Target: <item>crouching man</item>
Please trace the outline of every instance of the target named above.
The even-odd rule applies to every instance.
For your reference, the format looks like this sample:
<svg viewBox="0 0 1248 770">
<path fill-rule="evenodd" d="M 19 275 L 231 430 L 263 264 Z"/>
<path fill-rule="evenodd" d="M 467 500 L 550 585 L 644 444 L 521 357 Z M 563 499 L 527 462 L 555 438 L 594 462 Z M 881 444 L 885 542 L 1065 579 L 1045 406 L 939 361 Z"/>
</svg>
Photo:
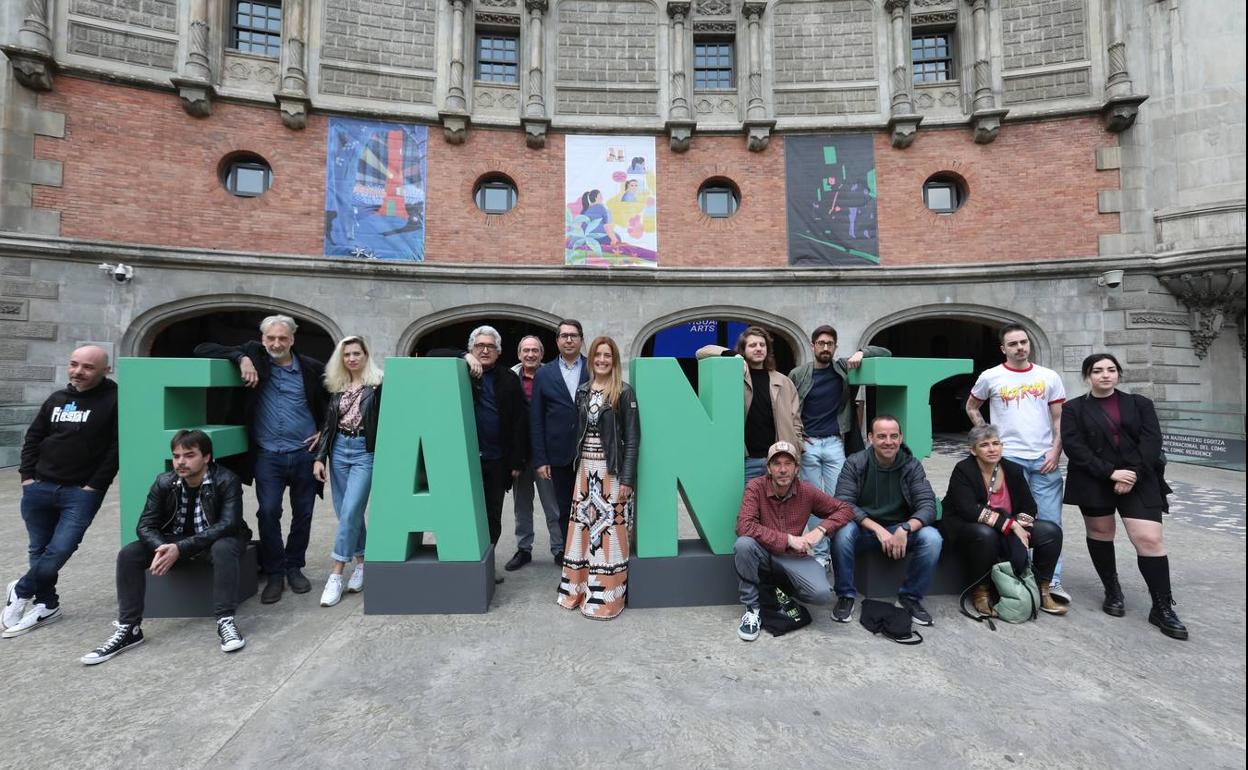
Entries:
<svg viewBox="0 0 1248 770">
<path fill-rule="evenodd" d="M 833 600 L 825 569 L 813 556 L 817 544 L 853 519 L 853 508 L 827 495 L 815 485 L 798 480 L 799 451 L 789 442 L 777 441 L 767 451 L 766 475 L 750 480 L 746 485 L 736 527 L 738 536 L 734 548 L 735 567 L 739 578 L 739 598 L 745 609 L 737 632 L 743 641 L 757 640 L 761 629 L 759 584 L 761 572 L 784 575 L 795 589 L 797 601 L 826 606 Z M 806 532 L 807 521 L 813 518 L 816 525 Z"/>
<path fill-rule="evenodd" d="M 164 575 L 178 564 L 197 559 L 207 559 L 213 566 L 213 594 L 218 638 L 222 652 L 235 652 L 246 644 L 234 621 L 240 578 L 241 557 L 252 534 L 242 518 L 241 481 L 233 472 L 213 462 L 211 437 L 199 430 L 179 430 L 170 444 L 174 470 L 156 476 L 137 527 L 138 540 L 123 547 L 118 554 L 116 572 L 118 615 L 113 635 L 104 643 L 81 658 L 83 665 L 99 664 L 143 642 L 141 623 L 144 608 L 147 570 L 154 576 Z"/>
</svg>

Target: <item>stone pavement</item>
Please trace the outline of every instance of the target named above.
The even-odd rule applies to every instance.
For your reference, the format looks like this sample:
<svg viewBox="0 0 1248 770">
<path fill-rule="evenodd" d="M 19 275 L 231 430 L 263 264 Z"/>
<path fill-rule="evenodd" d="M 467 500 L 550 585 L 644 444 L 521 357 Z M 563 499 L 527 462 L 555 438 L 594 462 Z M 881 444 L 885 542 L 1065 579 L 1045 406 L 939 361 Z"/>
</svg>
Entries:
<svg viewBox="0 0 1248 770">
<path fill-rule="evenodd" d="M 611 623 L 589 621 L 554 605 L 557 573 L 539 533 L 534 563 L 507 577 L 484 616 L 365 617 L 359 595 L 328 609 L 317 606 L 335 519 L 328 502 L 317 504 L 308 572 L 315 590 L 268 607 L 249 599 L 237 616 L 249 645 L 230 657 L 219 652 L 211 619 L 146 621 L 145 645 L 101 666 L 82 667 L 77 658 L 108 637 L 115 611 L 113 564 L 118 542 L 117 488 L 113 489 L 81 549 L 61 575 L 65 619 L 43 630 L 1 642 L 0 767 L 320 768 L 325 767 L 722 767 L 1051 768 L 1055 767 L 1224 768 L 1245 767 L 1245 581 L 1244 474 L 1172 464 L 1175 512 L 1166 523 L 1178 609 L 1193 637 L 1186 643 L 1165 638 L 1146 621 L 1148 597 L 1123 532 L 1117 550 L 1129 613 L 1119 620 L 1099 612 L 1100 587 L 1087 557 L 1078 512 L 1068 507 L 1065 582 L 1075 598 L 1070 615 L 992 630 L 961 617 L 951 596 L 928 601 L 936 622 L 921 646 L 907 648 L 870 635 L 858 624 L 836 624 L 818 607 L 811 628 L 747 645 L 736 638 L 737 606 L 628 611 Z M 0 576 L 6 582 L 23 570 L 25 542 L 16 472 L 0 479 Z M 925 463 L 940 495 L 958 452 L 942 444 Z M 497 548 L 499 571 L 515 546 L 509 532 Z"/>
</svg>

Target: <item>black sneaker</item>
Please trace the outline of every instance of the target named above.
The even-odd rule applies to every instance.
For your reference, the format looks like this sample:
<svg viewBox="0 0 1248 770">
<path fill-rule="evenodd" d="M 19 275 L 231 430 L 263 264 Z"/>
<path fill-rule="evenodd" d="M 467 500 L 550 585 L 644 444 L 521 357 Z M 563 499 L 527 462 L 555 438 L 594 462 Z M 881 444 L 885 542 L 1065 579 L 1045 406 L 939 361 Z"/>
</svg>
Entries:
<svg viewBox="0 0 1248 770">
<path fill-rule="evenodd" d="M 217 619 L 217 632 L 220 642 L 221 651 L 227 653 L 236 651 L 245 647 L 245 640 L 241 635 L 235 623 L 233 615 Z"/>
<path fill-rule="evenodd" d="M 912 618 L 915 623 L 922 626 L 933 626 L 933 620 L 931 616 L 918 599 L 903 596 L 899 598 L 900 606 L 906 609 L 910 612 Z"/>
<path fill-rule="evenodd" d="M 285 587 L 285 579 L 283 575 L 279 574 L 272 574 L 267 576 L 267 581 L 261 593 L 261 602 L 265 604 L 270 604 L 275 603 L 280 600 Z"/>
<path fill-rule="evenodd" d="M 286 579 L 293 593 L 303 594 L 310 591 L 312 586 L 310 580 L 304 575 L 300 569 L 296 568 L 287 571 Z"/>
<path fill-rule="evenodd" d="M 564 560 L 564 551 L 561 550 L 553 555 L 553 561 L 556 566 L 562 567 Z"/>
<path fill-rule="evenodd" d="M 507 571 L 515 571 L 532 561 L 532 555 L 530 551 L 522 550 L 517 550 L 511 559 L 505 564 L 504 569 Z"/>
<path fill-rule="evenodd" d="M 855 601 L 854 596 L 839 596 L 831 615 L 832 620 L 841 623 L 849 623 L 852 619 L 852 613 Z"/>
<path fill-rule="evenodd" d="M 139 624 L 128 625 L 114 621 L 115 630 L 111 637 L 100 646 L 80 658 L 80 662 L 85 665 L 94 665 L 102 663 L 131 648 L 143 643 L 144 638 Z"/>
</svg>

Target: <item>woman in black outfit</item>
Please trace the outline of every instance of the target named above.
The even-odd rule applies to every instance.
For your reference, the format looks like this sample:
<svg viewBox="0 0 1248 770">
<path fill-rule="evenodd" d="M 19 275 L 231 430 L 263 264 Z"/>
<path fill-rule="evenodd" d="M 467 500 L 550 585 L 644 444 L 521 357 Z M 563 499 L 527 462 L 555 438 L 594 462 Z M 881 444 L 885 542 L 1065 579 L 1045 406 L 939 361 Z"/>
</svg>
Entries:
<svg viewBox="0 0 1248 770">
<path fill-rule="evenodd" d="M 1113 354 L 1098 353 L 1084 359 L 1082 373 L 1091 391 L 1064 404 L 1061 423 L 1062 446 L 1069 460 L 1064 503 L 1078 505 L 1084 517 L 1089 553 L 1105 588 L 1104 612 L 1117 617 L 1125 615 L 1125 604 L 1115 565 L 1115 508 L 1137 553 L 1137 563 L 1153 599 L 1148 621 L 1172 638 L 1187 639 L 1189 633 L 1173 609 L 1168 560 L 1162 534 L 1162 512 L 1168 510 L 1167 495 L 1172 491 L 1165 483 L 1160 427 L 1152 401 L 1145 397 L 1116 390 L 1123 369 Z"/>
<path fill-rule="evenodd" d="M 971 455 L 955 466 L 943 504 L 942 528 L 946 548 L 952 548 L 964 564 L 967 573 L 981 580 L 972 590 L 972 602 L 980 615 L 991 616 L 990 585 L 987 574 L 994 564 L 1014 558 L 1024 562 L 1027 548 L 1034 549 L 1033 570 L 1041 592 L 1041 610 L 1049 614 L 1064 615 L 1068 609 L 1052 599 L 1049 590 L 1054 570 L 1062 549 L 1062 531 L 1056 523 L 1035 518 L 1036 504 L 1028 486 L 1022 466 L 1003 458 L 1003 448 L 998 429 L 990 423 L 974 427 L 967 436 Z"/>
</svg>

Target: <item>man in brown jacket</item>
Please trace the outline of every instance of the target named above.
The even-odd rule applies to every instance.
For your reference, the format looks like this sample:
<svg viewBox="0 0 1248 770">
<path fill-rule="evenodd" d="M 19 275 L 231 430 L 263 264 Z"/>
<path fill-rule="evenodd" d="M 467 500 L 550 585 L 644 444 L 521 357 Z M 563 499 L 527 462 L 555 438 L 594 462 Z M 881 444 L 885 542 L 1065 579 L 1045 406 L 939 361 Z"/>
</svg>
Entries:
<svg viewBox="0 0 1248 770">
<path fill-rule="evenodd" d="M 745 478 L 747 482 L 766 473 L 766 454 L 773 443 L 783 441 L 800 448 L 804 437 L 797 389 L 790 379 L 776 370 L 772 335 L 766 330 L 757 326 L 750 326 L 741 333 L 734 351 L 714 344 L 699 348 L 695 356 L 699 359 L 721 356 L 739 356 L 744 359 L 745 457 Z M 755 393 L 766 393 L 768 398 L 755 398 Z M 800 461 L 800 454 L 795 457 Z"/>
</svg>

